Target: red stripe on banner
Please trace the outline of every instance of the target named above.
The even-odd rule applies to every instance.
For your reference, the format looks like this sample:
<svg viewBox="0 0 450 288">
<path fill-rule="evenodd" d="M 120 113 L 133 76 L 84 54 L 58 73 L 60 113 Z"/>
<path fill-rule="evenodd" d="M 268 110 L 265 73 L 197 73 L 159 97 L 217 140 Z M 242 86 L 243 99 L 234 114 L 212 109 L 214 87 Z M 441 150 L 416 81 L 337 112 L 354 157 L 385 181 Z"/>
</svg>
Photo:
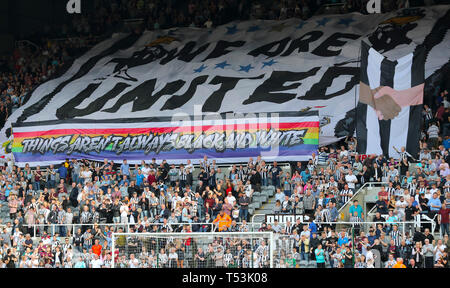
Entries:
<svg viewBox="0 0 450 288">
<path fill-rule="evenodd" d="M 248 129 L 252 125 L 257 125 L 258 128 L 262 128 L 266 127 L 266 123 L 260 123 L 250 124 L 244 124 L 224 125 L 189 126 L 185 127 L 166 127 L 144 128 L 122 128 L 100 129 L 58 129 L 46 131 L 20 132 L 13 132 L 14 137 L 21 138 L 37 137 L 51 135 L 65 135 L 80 134 L 84 135 L 95 134 L 143 134 L 151 132 L 154 133 L 167 133 L 175 131 L 178 132 L 194 132 L 195 130 L 204 131 L 213 129 L 214 130 L 222 130 L 224 126 L 226 130 L 235 130 L 238 125 L 240 129 L 244 125 L 244 129 Z M 295 123 L 267 123 L 268 124 L 273 124 L 278 129 L 293 129 L 298 128 L 319 127 L 319 122 L 301 122 Z"/>
</svg>

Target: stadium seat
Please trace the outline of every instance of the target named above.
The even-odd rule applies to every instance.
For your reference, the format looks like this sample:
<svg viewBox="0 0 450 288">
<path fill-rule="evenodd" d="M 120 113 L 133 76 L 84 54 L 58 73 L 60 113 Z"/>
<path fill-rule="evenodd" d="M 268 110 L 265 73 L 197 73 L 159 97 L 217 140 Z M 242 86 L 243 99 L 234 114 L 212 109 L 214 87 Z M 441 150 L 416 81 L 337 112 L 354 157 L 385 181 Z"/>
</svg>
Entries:
<svg viewBox="0 0 450 288">
<path fill-rule="evenodd" d="M 268 190 L 263 190 L 261 193 L 261 194 L 266 196 L 269 197 L 271 196 Z"/>
<path fill-rule="evenodd" d="M 262 196 L 255 197 L 257 198 L 253 200 L 256 202 L 260 202 L 262 204 L 264 201 L 264 196 L 261 195 Z"/>
<path fill-rule="evenodd" d="M 258 197 L 262 200 L 263 203 L 267 202 L 267 201 L 269 197 L 267 195 L 263 194 Z"/>
<path fill-rule="evenodd" d="M 254 202 L 253 203 L 252 202 L 253 206 L 254 209 L 258 209 L 262 206 L 261 202 Z M 249 206 L 250 208 L 251 203 Z"/>
<path fill-rule="evenodd" d="M 317 263 L 314 261 L 310 261 L 308 264 L 308 268 L 317 268 Z"/>
<path fill-rule="evenodd" d="M 259 192 L 255 192 L 251 195 L 254 197 L 258 197 L 262 194 Z"/>
<path fill-rule="evenodd" d="M 308 261 L 302 260 L 299 262 L 299 267 L 302 268 L 307 268 L 308 266 Z"/>
<path fill-rule="evenodd" d="M 258 209 L 257 206 L 257 204 L 256 203 L 252 203 L 250 204 L 249 205 L 249 210 L 250 208 L 253 209 Z"/>
</svg>

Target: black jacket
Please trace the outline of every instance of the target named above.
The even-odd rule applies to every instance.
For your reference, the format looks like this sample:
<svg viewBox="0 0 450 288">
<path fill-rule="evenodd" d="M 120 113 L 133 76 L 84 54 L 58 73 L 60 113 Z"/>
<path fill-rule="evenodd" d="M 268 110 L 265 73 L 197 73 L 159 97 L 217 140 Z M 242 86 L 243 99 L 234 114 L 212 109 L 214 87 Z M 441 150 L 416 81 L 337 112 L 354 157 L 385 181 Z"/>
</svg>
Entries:
<svg viewBox="0 0 450 288">
<path fill-rule="evenodd" d="M 55 211 L 53 210 L 49 213 L 48 218 L 48 223 L 53 224 L 57 224 L 58 222 L 58 211 Z"/>
<path fill-rule="evenodd" d="M 250 183 L 253 185 L 261 184 L 262 180 L 261 174 L 258 172 L 254 173 L 256 174 L 251 175 L 250 179 Z"/>
<path fill-rule="evenodd" d="M 69 198 L 71 202 L 72 206 L 76 207 L 78 206 L 78 202 L 77 199 L 79 191 L 78 192 L 78 187 L 74 187 L 71 192 L 69 196 Z"/>
</svg>

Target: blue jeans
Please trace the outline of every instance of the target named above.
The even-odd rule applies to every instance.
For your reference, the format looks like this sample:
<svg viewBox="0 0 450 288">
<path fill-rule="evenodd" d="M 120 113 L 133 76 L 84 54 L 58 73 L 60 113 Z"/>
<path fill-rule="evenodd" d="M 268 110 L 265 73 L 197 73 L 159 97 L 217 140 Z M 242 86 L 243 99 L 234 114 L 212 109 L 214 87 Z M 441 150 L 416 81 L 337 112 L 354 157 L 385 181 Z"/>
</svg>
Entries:
<svg viewBox="0 0 450 288">
<path fill-rule="evenodd" d="M 112 239 L 108 237 L 106 237 L 107 246 L 110 247 L 112 247 Z"/>
<path fill-rule="evenodd" d="M 262 186 L 268 186 L 268 178 L 263 178 L 262 181 Z"/>
<path fill-rule="evenodd" d="M 450 123 L 447 123 L 443 124 L 443 135 L 449 135 L 450 133 Z"/>
<path fill-rule="evenodd" d="M 56 185 L 54 184 L 56 183 L 55 180 L 49 180 L 47 184 L 47 188 L 52 189 L 50 188 L 55 188 Z"/>
<path fill-rule="evenodd" d="M 450 236 L 449 223 L 441 223 L 440 226 L 440 231 L 441 237 L 445 237 L 443 236 L 446 235 L 446 234 Z"/>
<path fill-rule="evenodd" d="M 73 173 L 72 176 L 72 182 L 74 182 L 78 184 L 79 182 L 79 175 L 77 173 Z"/>
<path fill-rule="evenodd" d="M 59 229 L 60 238 L 61 237 L 65 237 L 66 235 L 66 226 L 63 225 L 58 227 Z"/>
<path fill-rule="evenodd" d="M 40 183 L 41 182 L 37 181 L 35 182 L 34 183 L 34 188 L 36 191 L 40 190 Z"/>
<path fill-rule="evenodd" d="M 240 209 L 239 211 L 239 215 L 240 221 L 244 220 L 248 221 L 248 209 Z"/>
<path fill-rule="evenodd" d="M 204 216 L 202 213 L 203 209 L 203 208 L 204 207 L 199 205 L 197 208 L 197 213 L 199 220 L 203 220 Z"/>
<path fill-rule="evenodd" d="M 280 179 L 278 178 L 272 178 L 272 185 L 276 187 L 274 188 L 279 188 L 280 186 Z"/>
<path fill-rule="evenodd" d="M 149 211 L 147 210 L 143 210 L 141 214 L 141 219 L 145 219 L 144 218 L 146 215 L 148 218 L 149 214 Z"/>
<path fill-rule="evenodd" d="M 309 261 L 309 253 L 303 252 L 301 252 L 300 255 L 300 260 L 302 260 Z"/>
</svg>

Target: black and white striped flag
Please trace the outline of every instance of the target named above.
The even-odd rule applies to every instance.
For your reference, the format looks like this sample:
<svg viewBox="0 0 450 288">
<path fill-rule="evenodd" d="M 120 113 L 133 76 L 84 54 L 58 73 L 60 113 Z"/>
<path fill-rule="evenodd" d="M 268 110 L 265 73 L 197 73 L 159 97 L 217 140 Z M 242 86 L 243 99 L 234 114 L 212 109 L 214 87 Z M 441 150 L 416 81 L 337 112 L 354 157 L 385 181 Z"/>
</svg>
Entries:
<svg viewBox="0 0 450 288">
<path fill-rule="evenodd" d="M 397 157 L 398 155 L 394 147 L 400 151 L 401 147 L 405 147 L 407 152 L 413 155 L 417 155 L 419 148 L 420 128 L 422 119 L 421 114 L 423 101 L 425 54 L 424 46 L 417 47 L 414 52 L 393 61 L 386 58 L 364 42 L 362 42 L 361 53 L 361 72 L 359 100 L 357 108 L 357 121 L 356 128 L 358 144 L 358 153 L 363 154 L 373 154 Z"/>
</svg>

